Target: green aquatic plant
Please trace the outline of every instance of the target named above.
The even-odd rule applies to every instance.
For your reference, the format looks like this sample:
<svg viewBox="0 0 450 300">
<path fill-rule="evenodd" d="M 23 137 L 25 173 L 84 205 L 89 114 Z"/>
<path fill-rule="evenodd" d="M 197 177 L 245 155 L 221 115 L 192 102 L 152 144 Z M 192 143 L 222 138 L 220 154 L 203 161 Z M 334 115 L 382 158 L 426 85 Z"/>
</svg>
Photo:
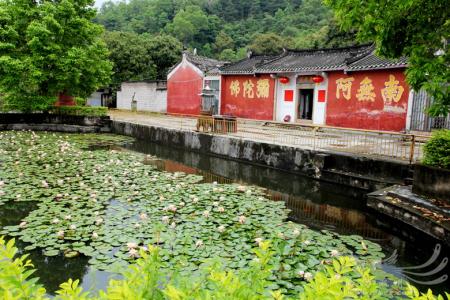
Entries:
<svg viewBox="0 0 450 300">
<path fill-rule="evenodd" d="M 0 132 L 0 154 L 2 158 L 0 173 L 0 204 L 7 206 L 10 202 L 34 202 L 36 207 L 16 225 L 2 227 L 0 233 L 15 237 L 26 243 L 25 251 L 42 250 L 44 255 L 72 257 L 87 256 L 93 268 L 112 271 L 119 271 L 142 256 L 140 251 L 148 249 L 148 245 L 157 246 L 164 268 L 179 268 L 181 275 L 192 274 L 200 270 L 206 261 L 211 258 L 223 259 L 228 269 L 235 270 L 249 267 L 254 257 L 252 249 L 264 241 L 271 240 L 276 250 L 270 261 L 274 272 L 270 277 L 271 289 L 293 294 L 302 291 L 303 286 L 310 276 L 337 256 L 357 256 L 361 261 L 370 262 L 379 261 L 383 256 L 380 246 L 357 236 L 341 236 L 333 232 L 312 230 L 303 225 L 286 222 L 288 211 L 283 203 L 268 200 L 262 189 L 234 184 L 229 185 L 202 183 L 202 177 L 180 173 L 170 173 L 157 170 L 155 166 L 144 164 L 150 157 L 120 149 L 116 145 L 130 140 L 111 135 L 87 135 L 23 132 Z M 302 271 L 305 276 L 299 276 Z"/>
<path fill-rule="evenodd" d="M 109 281 L 107 289 L 96 294 L 84 291 L 80 286 L 79 280 L 70 279 L 61 285 L 54 299 L 65 300 L 147 299 L 151 300 L 202 299 L 235 300 L 242 299 L 276 299 L 303 299 L 308 300 L 325 299 L 402 299 L 425 300 L 444 300 L 444 296 L 435 296 L 430 290 L 425 294 L 420 293 L 416 288 L 410 285 L 391 285 L 376 279 L 376 269 L 369 265 L 364 266 L 353 257 L 340 257 L 332 260 L 330 265 L 322 268 L 307 280 L 303 291 L 293 296 L 287 295 L 281 290 L 272 290 L 270 277 L 273 275 L 274 267 L 271 263 L 276 251 L 267 240 L 255 247 L 252 261 L 247 268 L 236 270 L 227 269 L 221 259 L 210 259 L 196 274 L 182 275 L 182 265 L 169 269 L 165 267 L 159 247 L 150 245 L 146 251 L 139 251 L 141 257 L 124 271 L 122 279 Z M 30 277 L 33 271 L 31 262 L 24 256 L 15 258 L 18 249 L 14 247 L 14 240 L 5 243 L 4 238 L 0 238 L 0 295 L 4 299 L 51 299 L 45 295 L 45 290 L 35 279 Z"/>
</svg>

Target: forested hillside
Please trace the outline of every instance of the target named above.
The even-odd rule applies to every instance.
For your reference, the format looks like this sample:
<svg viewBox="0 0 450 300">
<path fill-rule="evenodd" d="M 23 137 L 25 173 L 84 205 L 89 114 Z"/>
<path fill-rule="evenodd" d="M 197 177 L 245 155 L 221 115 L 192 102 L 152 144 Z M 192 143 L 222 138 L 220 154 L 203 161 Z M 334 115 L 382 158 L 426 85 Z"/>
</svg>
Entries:
<svg viewBox="0 0 450 300">
<path fill-rule="evenodd" d="M 355 43 L 352 34 L 344 34 L 339 31 L 334 21 L 332 11 L 323 5 L 321 0 L 254 0 L 250 1 L 234 0 L 132 0 L 125 2 L 108 2 L 103 5 L 98 14 L 96 21 L 104 26 L 109 31 L 117 31 L 128 32 L 128 36 L 136 38 L 140 36 L 150 38 L 161 35 L 163 39 L 174 37 L 186 48 L 197 48 L 199 54 L 232 61 L 244 57 L 248 49 L 258 52 L 276 52 L 284 48 L 299 48 L 340 46 Z"/>
</svg>

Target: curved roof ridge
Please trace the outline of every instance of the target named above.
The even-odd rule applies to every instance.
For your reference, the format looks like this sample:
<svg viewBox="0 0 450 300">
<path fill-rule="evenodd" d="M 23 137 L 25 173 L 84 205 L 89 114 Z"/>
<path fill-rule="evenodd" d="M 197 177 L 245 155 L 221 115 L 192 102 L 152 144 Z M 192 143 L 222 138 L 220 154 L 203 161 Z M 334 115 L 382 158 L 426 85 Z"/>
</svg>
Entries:
<svg viewBox="0 0 450 300">
<path fill-rule="evenodd" d="M 363 52 L 374 49 L 374 44 L 372 43 L 367 43 L 365 44 L 357 45 L 342 47 L 327 48 L 305 49 L 286 49 L 286 53 L 289 54 L 293 55 L 298 54 L 306 54 L 310 53 L 315 54 L 324 53 L 324 54 L 328 53 L 343 52 L 348 51 L 353 52 L 351 51 Z"/>
</svg>

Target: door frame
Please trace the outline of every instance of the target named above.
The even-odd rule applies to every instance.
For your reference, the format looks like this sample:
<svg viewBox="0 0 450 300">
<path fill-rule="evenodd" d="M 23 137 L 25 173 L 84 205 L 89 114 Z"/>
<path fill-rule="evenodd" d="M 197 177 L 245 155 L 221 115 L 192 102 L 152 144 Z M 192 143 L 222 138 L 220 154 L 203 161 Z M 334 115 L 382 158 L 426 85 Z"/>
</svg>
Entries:
<svg viewBox="0 0 450 300">
<path fill-rule="evenodd" d="M 315 84 L 303 83 L 296 85 L 296 92 L 297 96 L 295 98 L 295 122 L 304 122 L 311 123 L 314 118 L 315 108 L 314 110 L 315 102 L 316 88 Z M 309 89 L 313 91 L 312 96 L 312 109 L 311 120 L 307 119 L 302 119 L 298 118 L 298 106 L 300 101 L 300 97 L 301 95 L 300 90 L 306 90 L 304 89 Z"/>
</svg>

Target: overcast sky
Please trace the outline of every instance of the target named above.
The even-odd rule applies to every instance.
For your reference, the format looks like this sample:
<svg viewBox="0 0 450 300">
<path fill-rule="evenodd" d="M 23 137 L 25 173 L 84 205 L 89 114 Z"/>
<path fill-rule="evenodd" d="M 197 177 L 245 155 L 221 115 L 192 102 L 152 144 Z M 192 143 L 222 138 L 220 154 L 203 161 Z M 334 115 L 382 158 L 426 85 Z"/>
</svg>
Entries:
<svg viewBox="0 0 450 300">
<path fill-rule="evenodd" d="M 96 0 L 95 3 L 95 7 L 100 8 L 104 2 L 107 2 L 107 0 Z"/>
</svg>

